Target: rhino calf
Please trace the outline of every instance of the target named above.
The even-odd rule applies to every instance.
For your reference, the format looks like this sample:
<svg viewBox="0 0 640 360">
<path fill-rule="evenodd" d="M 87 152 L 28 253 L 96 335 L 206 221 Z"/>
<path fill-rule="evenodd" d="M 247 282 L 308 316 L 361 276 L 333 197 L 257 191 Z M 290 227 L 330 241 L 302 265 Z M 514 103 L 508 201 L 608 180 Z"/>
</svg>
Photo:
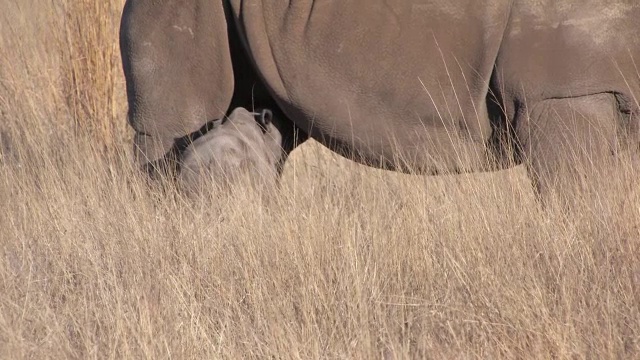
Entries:
<svg viewBox="0 0 640 360">
<path fill-rule="evenodd" d="M 223 186 L 238 180 L 243 176 L 250 176 L 249 180 L 254 184 L 265 185 L 275 184 L 277 176 L 277 170 L 281 161 L 283 152 L 281 145 L 282 137 L 280 133 L 271 121 L 272 114 L 269 110 L 261 113 L 252 113 L 243 108 L 236 108 L 223 123 L 195 140 L 182 154 L 181 167 L 179 182 L 187 191 L 198 191 L 203 184 L 212 184 L 210 180 L 215 180 L 215 184 Z"/>
</svg>

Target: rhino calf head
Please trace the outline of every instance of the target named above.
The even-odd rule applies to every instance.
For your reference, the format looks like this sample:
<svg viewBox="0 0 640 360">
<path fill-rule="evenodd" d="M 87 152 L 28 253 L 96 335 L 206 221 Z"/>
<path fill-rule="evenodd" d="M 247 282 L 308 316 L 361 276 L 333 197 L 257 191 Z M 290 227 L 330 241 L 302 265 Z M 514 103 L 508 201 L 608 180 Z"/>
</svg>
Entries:
<svg viewBox="0 0 640 360">
<path fill-rule="evenodd" d="M 191 145 L 186 148 L 182 155 L 179 178 L 180 185 L 187 191 L 196 191 L 206 184 L 212 184 L 226 186 L 245 176 L 255 185 L 275 185 L 278 174 L 278 168 L 283 158 L 282 141 L 282 136 L 276 127 L 271 122 L 271 112 L 265 110 L 260 114 L 252 113 L 243 108 L 237 108 L 229 116 L 226 121 L 195 140 Z"/>
</svg>

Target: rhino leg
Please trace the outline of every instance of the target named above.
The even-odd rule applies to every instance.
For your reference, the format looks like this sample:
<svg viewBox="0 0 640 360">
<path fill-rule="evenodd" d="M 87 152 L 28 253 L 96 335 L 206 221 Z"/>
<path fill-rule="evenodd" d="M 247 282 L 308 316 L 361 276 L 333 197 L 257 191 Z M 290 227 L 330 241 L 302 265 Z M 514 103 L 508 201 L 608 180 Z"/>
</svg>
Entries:
<svg viewBox="0 0 640 360">
<path fill-rule="evenodd" d="M 518 114 L 516 120 L 518 137 L 521 142 L 524 159 L 539 196 L 544 200 L 553 193 L 563 202 L 577 198 L 575 192 L 588 186 L 596 185 L 596 181 L 606 175 L 602 173 L 612 163 L 619 148 L 619 138 L 625 119 L 629 120 L 629 115 L 621 106 L 618 95 L 614 93 L 599 93 L 585 96 L 543 100 Z"/>
<path fill-rule="evenodd" d="M 223 2 L 207 0 L 182 1 L 160 0 L 127 0 L 124 7 L 120 30 L 120 44 L 129 108 L 129 123 L 135 129 L 134 146 L 136 161 L 155 174 L 158 169 L 170 168 L 180 148 L 180 140 L 199 130 L 207 123 L 223 117 L 228 109 L 233 93 L 233 73 L 227 33 L 227 20 Z"/>
</svg>

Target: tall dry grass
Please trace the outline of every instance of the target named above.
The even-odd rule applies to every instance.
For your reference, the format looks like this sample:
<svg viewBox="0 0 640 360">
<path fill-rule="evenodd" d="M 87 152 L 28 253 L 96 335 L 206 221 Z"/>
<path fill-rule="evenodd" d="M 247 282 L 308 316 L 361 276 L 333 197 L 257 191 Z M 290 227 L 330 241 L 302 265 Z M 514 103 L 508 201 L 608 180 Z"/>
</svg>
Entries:
<svg viewBox="0 0 640 360">
<path fill-rule="evenodd" d="M 77 129 L 87 132 L 103 141 L 107 147 L 115 146 L 114 142 L 122 140 L 122 105 L 120 56 L 117 44 L 119 19 L 123 1 L 62 0 L 60 6 L 65 26 L 59 26 L 65 33 L 56 40 L 61 54 L 62 86 L 67 89 L 64 100 L 71 112 Z"/>
<path fill-rule="evenodd" d="M 372 170 L 346 161 L 313 144 L 305 144 L 288 163 L 281 190 L 268 199 L 242 186 L 229 194 L 213 188 L 200 199 L 187 199 L 171 188 L 149 189 L 130 164 L 128 134 L 124 118 L 123 84 L 116 58 L 115 37 L 119 1 L 92 4 L 84 1 L 49 2 L 0 0 L 0 57 L 0 305 L 0 358 L 411 358 L 640 358 L 640 216 L 637 171 L 623 161 L 592 201 L 570 214 L 557 207 L 538 208 L 521 168 L 500 173 L 426 178 Z"/>
<path fill-rule="evenodd" d="M 126 110 L 123 90 L 124 82 L 120 65 L 118 42 L 118 23 L 123 1 L 109 1 L 69 0 L 45 2 L 31 0 L 17 1 L 3 1 L 0 27 L 1 65 L 2 114 L 7 120 L 3 121 L 5 129 L 18 124 L 32 132 L 43 130 L 49 133 L 65 132 L 75 136 L 91 138 L 97 146 L 112 150 L 120 145 L 129 134 L 123 119 Z"/>
</svg>

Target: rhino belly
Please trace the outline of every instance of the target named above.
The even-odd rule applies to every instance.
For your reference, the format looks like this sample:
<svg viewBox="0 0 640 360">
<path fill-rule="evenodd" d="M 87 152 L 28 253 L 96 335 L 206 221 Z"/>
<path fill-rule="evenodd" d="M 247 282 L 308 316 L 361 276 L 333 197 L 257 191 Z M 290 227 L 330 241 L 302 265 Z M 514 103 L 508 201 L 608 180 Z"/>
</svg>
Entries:
<svg viewBox="0 0 640 360">
<path fill-rule="evenodd" d="M 488 84 L 504 25 L 499 21 L 507 16 L 492 18 L 486 14 L 457 14 L 435 2 L 424 2 L 419 6 L 410 2 L 403 2 L 390 6 L 388 2 L 364 0 L 345 2 L 297 2 L 289 6 L 269 1 L 241 6 L 244 34 L 249 52 L 268 87 L 287 115 L 316 139 L 334 150 L 371 164 L 433 173 L 474 170 L 484 166 L 485 144 L 492 132 L 485 104 Z M 502 8 L 493 5 L 482 11 L 502 12 Z M 471 15 L 482 20 L 470 25 L 468 19 Z"/>
</svg>

